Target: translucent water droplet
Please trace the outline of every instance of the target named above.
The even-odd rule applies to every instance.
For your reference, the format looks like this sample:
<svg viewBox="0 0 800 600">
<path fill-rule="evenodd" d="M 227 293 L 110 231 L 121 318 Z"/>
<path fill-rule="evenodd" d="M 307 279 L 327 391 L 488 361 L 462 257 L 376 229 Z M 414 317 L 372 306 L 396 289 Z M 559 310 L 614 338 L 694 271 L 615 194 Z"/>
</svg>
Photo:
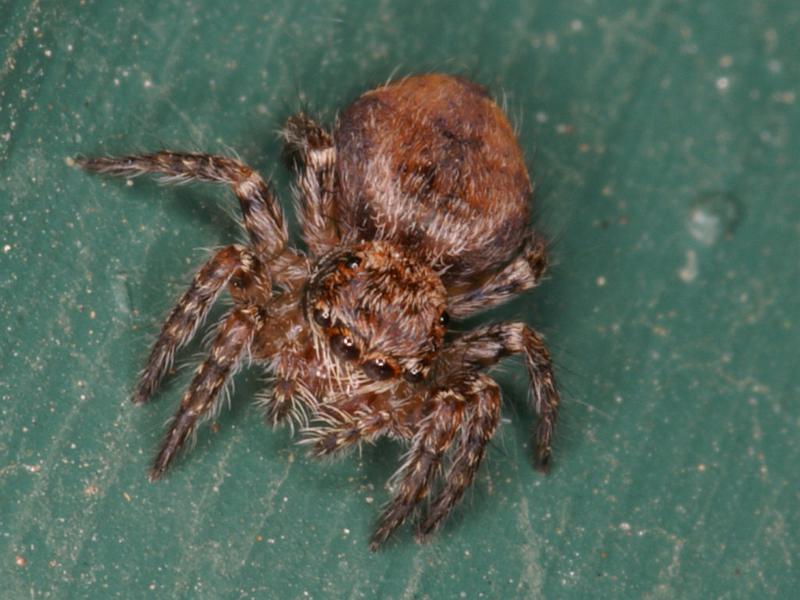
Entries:
<svg viewBox="0 0 800 600">
<path fill-rule="evenodd" d="M 731 235 L 739 222 L 741 214 L 740 202 L 734 195 L 723 192 L 713 192 L 699 195 L 695 200 L 690 208 L 687 226 L 690 233 L 695 239 L 704 244 L 709 246 L 717 242 L 722 237 Z"/>
</svg>

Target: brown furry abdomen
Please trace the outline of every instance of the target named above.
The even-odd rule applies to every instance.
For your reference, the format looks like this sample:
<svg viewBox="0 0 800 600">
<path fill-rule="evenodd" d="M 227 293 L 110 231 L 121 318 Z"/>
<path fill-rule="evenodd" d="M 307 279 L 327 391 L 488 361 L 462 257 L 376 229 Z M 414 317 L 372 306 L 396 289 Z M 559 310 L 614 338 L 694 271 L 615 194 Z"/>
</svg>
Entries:
<svg viewBox="0 0 800 600">
<path fill-rule="evenodd" d="M 432 74 L 407 78 L 365 93 L 342 114 L 336 132 L 339 223 L 344 239 L 382 239 L 396 242 L 429 260 L 447 286 L 462 284 L 506 263 L 518 252 L 528 224 L 531 187 L 523 157 L 510 124 L 483 88 L 458 77 Z"/>
</svg>

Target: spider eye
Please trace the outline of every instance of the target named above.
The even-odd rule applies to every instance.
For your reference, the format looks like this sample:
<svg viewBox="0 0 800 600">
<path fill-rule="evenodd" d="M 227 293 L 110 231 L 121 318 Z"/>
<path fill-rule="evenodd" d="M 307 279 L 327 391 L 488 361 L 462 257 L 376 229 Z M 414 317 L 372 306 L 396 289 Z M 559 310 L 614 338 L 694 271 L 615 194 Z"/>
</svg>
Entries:
<svg viewBox="0 0 800 600">
<path fill-rule="evenodd" d="M 325 308 L 316 308 L 313 313 L 313 318 L 316 323 L 322 327 L 328 328 L 331 324 L 331 317 L 329 309 Z"/>
<path fill-rule="evenodd" d="M 413 383 L 417 383 L 421 381 L 424 377 L 423 372 L 423 367 L 421 364 L 417 364 L 407 369 L 404 373 L 404 377 L 408 382 Z"/>
<path fill-rule="evenodd" d="M 353 254 L 346 254 L 342 260 L 343 264 L 350 269 L 356 269 L 362 262 L 361 258 Z"/>
<path fill-rule="evenodd" d="M 450 317 L 448 313 L 445 311 L 440 315 L 439 320 L 439 324 L 444 327 L 447 327 L 450 321 Z"/>
<path fill-rule="evenodd" d="M 395 373 L 393 367 L 383 359 L 379 358 L 367 362 L 362 365 L 362 368 L 366 375 L 372 379 L 377 380 L 384 380 L 392 378 Z"/>
<path fill-rule="evenodd" d="M 352 338 L 346 335 L 335 335 L 330 339 L 331 348 L 336 356 L 342 359 L 350 361 L 357 359 L 359 355 L 359 351 Z"/>
</svg>

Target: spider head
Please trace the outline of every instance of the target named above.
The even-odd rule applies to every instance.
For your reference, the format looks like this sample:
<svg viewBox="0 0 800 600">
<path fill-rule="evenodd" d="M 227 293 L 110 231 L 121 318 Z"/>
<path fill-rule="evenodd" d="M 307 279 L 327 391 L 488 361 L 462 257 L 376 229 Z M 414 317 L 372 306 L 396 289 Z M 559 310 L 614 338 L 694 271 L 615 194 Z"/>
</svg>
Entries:
<svg viewBox="0 0 800 600">
<path fill-rule="evenodd" d="M 320 260 L 305 290 L 304 301 L 306 316 L 316 340 L 329 348 L 335 360 L 358 366 L 371 380 L 388 380 L 401 377 L 413 383 L 424 379 L 445 335 L 447 320 L 445 310 L 447 295 L 441 280 L 428 266 L 388 241 L 363 242 L 332 252 Z"/>
</svg>

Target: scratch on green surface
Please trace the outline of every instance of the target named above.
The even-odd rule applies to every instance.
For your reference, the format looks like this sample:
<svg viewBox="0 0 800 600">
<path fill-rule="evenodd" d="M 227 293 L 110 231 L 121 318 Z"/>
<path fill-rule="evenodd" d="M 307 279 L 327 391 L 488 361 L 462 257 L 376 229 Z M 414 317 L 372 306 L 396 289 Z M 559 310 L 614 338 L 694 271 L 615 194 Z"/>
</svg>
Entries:
<svg viewBox="0 0 800 600">
<path fill-rule="evenodd" d="M 543 598 L 543 571 L 541 563 L 541 552 L 542 540 L 537 534 L 532 526 L 527 498 L 523 496 L 520 500 L 520 506 L 518 516 L 518 525 L 524 536 L 525 540 L 520 549 L 522 555 L 523 567 L 519 577 L 520 582 L 517 590 L 527 598 Z"/>
</svg>

